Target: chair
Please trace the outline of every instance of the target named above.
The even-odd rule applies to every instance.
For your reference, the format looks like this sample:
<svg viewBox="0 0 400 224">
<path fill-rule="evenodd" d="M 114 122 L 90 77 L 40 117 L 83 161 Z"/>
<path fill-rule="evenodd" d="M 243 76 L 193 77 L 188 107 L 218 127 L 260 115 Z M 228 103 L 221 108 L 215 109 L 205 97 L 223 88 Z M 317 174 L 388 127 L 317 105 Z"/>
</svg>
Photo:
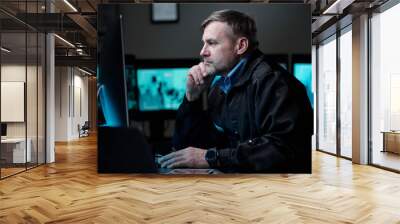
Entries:
<svg viewBox="0 0 400 224">
<path fill-rule="evenodd" d="M 84 137 L 90 136 L 89 135 L 89 130 L 90 128 L 89 121 L 85 121 L 85 122 L 81 127 L 78 123 L 78 126 L 79 138 Z"/>
</svg>

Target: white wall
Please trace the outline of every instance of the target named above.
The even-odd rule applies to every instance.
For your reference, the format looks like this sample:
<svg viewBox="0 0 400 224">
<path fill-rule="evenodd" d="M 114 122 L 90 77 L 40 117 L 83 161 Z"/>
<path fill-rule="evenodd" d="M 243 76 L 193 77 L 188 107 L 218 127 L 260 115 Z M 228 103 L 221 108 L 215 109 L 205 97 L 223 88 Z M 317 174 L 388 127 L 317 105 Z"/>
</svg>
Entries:
<svg viewBox="0 0 400 224">
<path fill-rule="evenodd" d="M 56 85 L 55 92 L 55 141 L 68 141 L 68 126 L 69 110 L 68 112 L 69 104 L 69 96 L 68 96 L 70 81 L 69 69 L 66 67 L 55 67 L 55 87 Z"/>
<path fill-rule="evenodd" d="M 15 64 L 9 64 L 7 65 L 2 65 L 1 68 L 1 75 L 2 81 L 21 81 L 25 82 L 25 73 L 26 75 L 25 68 L 26 70 L 25 65 Z M 28 66 L 28 70 L 30 70 L 30 66 Z"/>
<path fill-rule="evenodd" d="M 25 82 L 25 73 L 26 75 L 25 67 L 25 63 L 24 65 L 16 64 L 9 64 L 7 65 L 2 65 L 1 68 L 1 80 L 4 81 L 20 81 Z M 7 123 L 7 137 L 25 137 L 25 123 L 23 122 L 9 122 L 11 123 Z M 1 108 L 1 110 L 5 110 L 8 108 Z"/>
<path fill-rule="evenodd" d="M 78 128 L 78 124 L 83 125 L 88 119 L 88 78 L 83 76 L 84 74 L 75 68 L 69 67 L 56 67 L 56 75 L 55 108 L 55 116 L 56 124 L 55 141 L 67 141 L 79 138 Z"/>
<path fill-rule="evenodd" d="M 28 73 L 28 74 L 32 74 L 34 71 L 36 75 L 36 68 L 32 66 L 25 67 L 25 63 L 24 65 L 18 64 L 6 64 L 1 66 L 1 81 L 11 81 L 26 82 L 25 78 L 26 74 L 26 68 Z M 7 136 L 10 137 L 25 137 L 25 122 L 7 122 Z M 36 92 L 28 92 L 27 95 L 28 97 L 33 96 L 37 97 L 36 96 Z M 1 110 L 7 110 L 7 108 L 1 108 Z M 29 122 L 31 119 L 29 116 L 28 118 Z"/>
<path fill-rule="evenodd" d="M 73 91 L 74 96 L 72 96 L 74 100 L 73 104 L 74 106 L 72 116 L 73 117 L 72 121 L 72 125 L 71 134 L 73 138 L 77 138 L 79 134 L 78 131 L 78 127 L 77 129 L 78 123 L 81 127 L 83 125 L 85 121 L 88 121 L 88 79 L 87 77 L 83 77 L 84 74 L 80 72 L 81 71 L 75 69 L 74 72 L 74 80 L 73 84 L 74 88 L 74 93 Z"/>
<path fill-rule="evenodd" d="M 22 122 L 7 122 L 7 137 L 12 138 L 24 138 L 25 134 L 30 141 L 31 154 L 33 163 L 39 157 L 39 163 L 44 163 L 44 125 L 45 125 L 43 109 L 44 109 L 44 99 L 43 78 L 42 67 L 29 65 L 25 67 L 25 61 L 23 64 L 19 63 L 6 63 L 1 66 L 1 80 L 7 82 L 7 81 L 16 82 L 25 82 L 26 99 L 22 108 L 22 113 L 26 114 L 26 119 Z M 2 107 L 1 110 L 11 110 L 11 107 Z M 2 98 L 7 96 L 2 95 Z M 37 157 L 37 152 L 40 155 Z"/>
</svg>

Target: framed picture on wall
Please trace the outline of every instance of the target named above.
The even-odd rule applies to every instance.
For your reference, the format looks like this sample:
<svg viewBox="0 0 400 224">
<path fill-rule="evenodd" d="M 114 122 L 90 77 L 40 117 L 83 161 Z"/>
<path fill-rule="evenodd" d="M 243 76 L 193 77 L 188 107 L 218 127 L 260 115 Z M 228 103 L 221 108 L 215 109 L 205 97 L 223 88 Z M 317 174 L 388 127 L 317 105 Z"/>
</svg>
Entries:
<svg viewBox="0 0 400 224">
<path fill-rule="evenodd" d="M 151 4 L 151 19 L 152 23 L 174 23 L 178 22 L 179 18 L 179 13 L 178 4 L 176 3 L 155 3 Z"/>
</svg>

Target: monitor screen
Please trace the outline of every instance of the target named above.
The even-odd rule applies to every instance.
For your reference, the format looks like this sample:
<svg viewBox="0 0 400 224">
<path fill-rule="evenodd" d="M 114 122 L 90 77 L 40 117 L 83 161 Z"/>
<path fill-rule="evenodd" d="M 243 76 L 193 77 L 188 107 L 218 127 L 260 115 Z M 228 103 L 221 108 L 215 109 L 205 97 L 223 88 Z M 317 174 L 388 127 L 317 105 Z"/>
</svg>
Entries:
<svg viewBox="0 0 400 224">
<path fill-rule="evenodd" d="M 177 68 L 141 68 L 137 69 L 138 102 L 140 111 L 152 111 L 173 110 L 177 110 L 182 101 L 185 94 L 187 74 L 190 68 L 175 67 Z"/>
<path fill-rule="evenodd" d="M 119 127 L 129 127 L 127 100 L 127 94 L 126 85 L 124 43 L 123 39 L 122 18 L 120 11 L 119 6 L 115 5 L 108 7 L 101 5 L 99 7 L 98 28 L 97 63 L 98 61 L 97 73 L 98 95 L 98 110 L 99 118 L 104 120 L 98 120 L 98 126 Z"/>
<path fill-rule="evenodd" d="M 294 75 L 306 88 L 307 94 L 313 108 L 313 102 L 312 83 L 312 65 L 309 63 L 294 63 L 293 72 L 294 70 Z"/>
<path fill-rule="evenodd" d="M 137 86 L 136 71 L 134 66 L 132 65 L 126 65 L 125 68 L 126 79 L 127 85 L 127 97 L 128 111 L 132 110 L 136 110 L 138 109 L 137 94 Z"/>
</svg>

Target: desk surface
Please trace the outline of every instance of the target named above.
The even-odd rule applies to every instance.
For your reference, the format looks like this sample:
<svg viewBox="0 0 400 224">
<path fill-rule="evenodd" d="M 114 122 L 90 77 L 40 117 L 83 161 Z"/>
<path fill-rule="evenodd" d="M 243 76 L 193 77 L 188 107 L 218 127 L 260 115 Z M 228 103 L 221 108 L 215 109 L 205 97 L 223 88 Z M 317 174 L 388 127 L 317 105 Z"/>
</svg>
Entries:
<svg viewBox="0 0 400 224">
<path fill-rule="evenodd" d="M 381 133 L 388 134 L 400 134 L 400 131 L 381 131 Z"/>
<path fill-rule="evenodd" d="M 1 143 L 18 143 L 23 142 L 27 139 L 23 138 L 7 138 L 5 139 L 1 139 Z M 28 138 L 27 140 L 29 141 L 30 139 Z"/>
<path fill-rule="evenodd" d="M 159 172 L 159 174 L 207 174 L 205 175 L 214 174 L 222 174 L 224 173 L 216 169 L 197 169 L 183 168 L 181 169 L 172 169 L 168 172 Z"/>
</svg>

